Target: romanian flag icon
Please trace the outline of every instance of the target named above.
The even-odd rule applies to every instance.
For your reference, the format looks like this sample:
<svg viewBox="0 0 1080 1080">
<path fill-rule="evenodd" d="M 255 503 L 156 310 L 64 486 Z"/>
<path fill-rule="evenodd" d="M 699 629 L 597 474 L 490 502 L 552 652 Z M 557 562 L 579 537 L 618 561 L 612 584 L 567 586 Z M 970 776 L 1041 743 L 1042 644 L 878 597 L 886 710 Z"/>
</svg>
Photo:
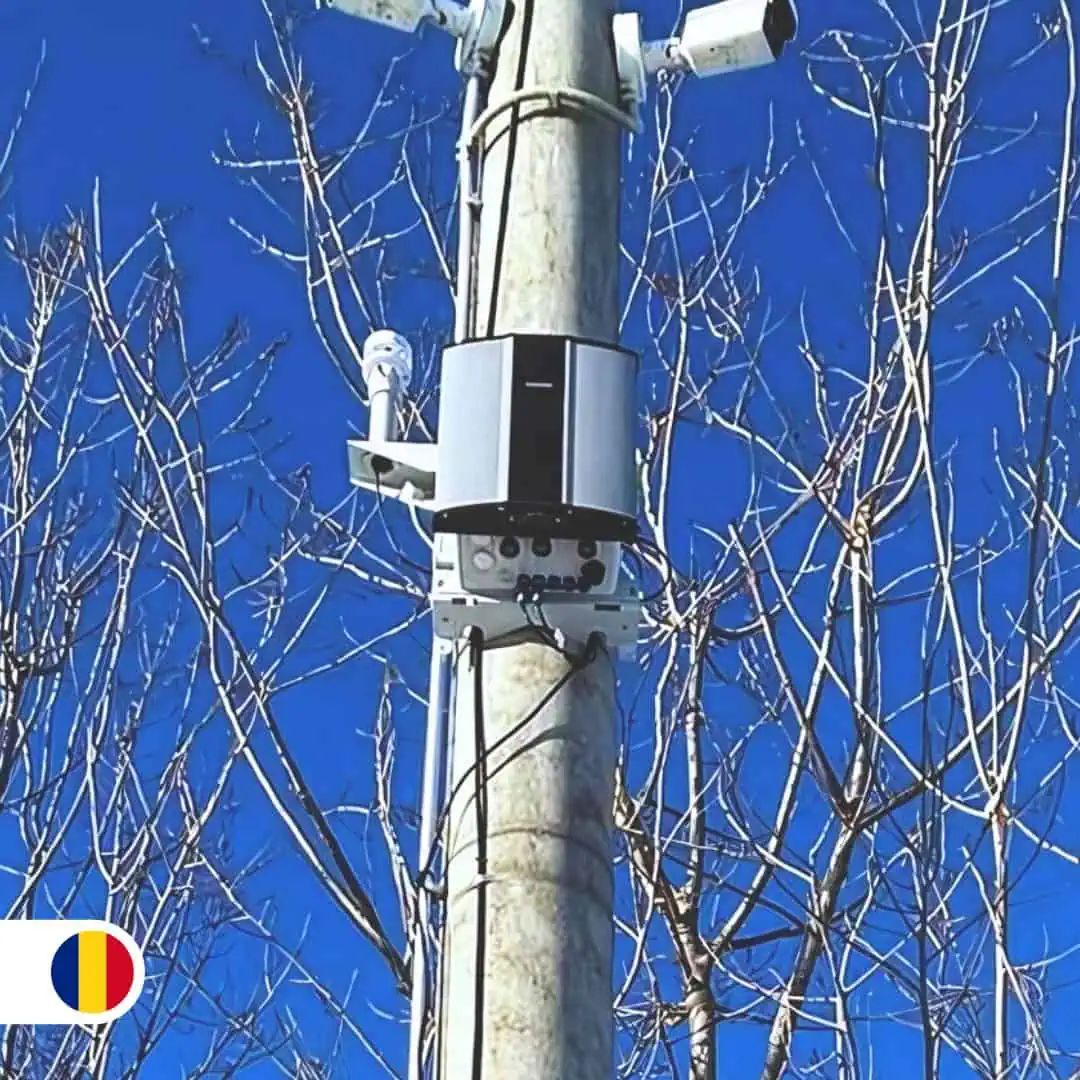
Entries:
<svg viewBox="0 0 1080 1080">
<path fill-rule="evenodd" d="M 99 920 L 0 919 L 0 960 L 8 978 L 0 980 L 0 1025 L 62 1025 L 97 1026 L 114 1022 L 133 1008 L 142 991 L 146 976 L 144 959 L 137 943 L 124 929 Z"/>
<path fill-rule="evenodd" d="M 51 972 L 54 989 L 63 1002 L 71 1009 L 84 1013 L 98 1014 L 108 1012 L 117 1007 L 127 996 L 134 980 L 134 963 L 126 945 L 115 934 L 102 930 L 86 930 L 68 937 L 54 955 Z"/>
</svg>

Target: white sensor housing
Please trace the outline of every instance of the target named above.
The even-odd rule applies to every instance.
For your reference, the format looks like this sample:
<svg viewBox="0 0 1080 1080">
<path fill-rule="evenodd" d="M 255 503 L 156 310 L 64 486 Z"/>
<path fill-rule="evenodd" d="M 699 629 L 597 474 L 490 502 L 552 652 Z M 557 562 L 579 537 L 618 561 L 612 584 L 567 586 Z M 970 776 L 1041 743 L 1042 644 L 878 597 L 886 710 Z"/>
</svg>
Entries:
<svg viewBox="0 0 1080 1080">
<path fill-rule="evenodd" d="M 797 16 L 792 0 L 723 0 L 723 2 L 692 10 L 687 14 L 679 45 L 679 52 L 689 68 L 697 75 L 705 76 L 763 65 L 778 60 L 786 43 L 794 38 L 797 27 Z"/>
<path fill-rule="evenodd" d="M 640 122 L 640 112 L 646 96 L 646 73 L 639 15 L 632 12 L 614 14 L 612 25 L 619 93 L 622 106 L 629 115 Z"/>
<path fill-rule="evenodd" d="M 392 330 L 379 330 L 371 333 L 364 342 L 361 366 L 362 374 L 366 383 L 370 385 L 378 367 L 382 366 L 395 374 L 403 388 L 407 388 L 410 383 L 413 369 L 413 356 L 410 344 L 404 336 Z"/>
<path fill-rule="evenodd" d="M 415 32 L 423 21 L 431 21 L 446 25 L 452 34 L 460 22 L 467 18 L 467 9 L 453 3 L 434 3 L 430 0 L 326 0 L 327 6 L 347 14 L 409 33 Z M 460 26 L 460 32 L 464 32 L 464 26 Z"/>
<path fill-rule="evenodd" d="M 413 366 L 412 348 L 406 338 L 392 330 L 384 329 L 372 333 L 365 339 L 361 361 L 361 371 L 368 391 L 369 403 L 369 440 L 348 443 L 352 483 L 372 490 L 417 503 L 434 495 L 434 472 L 437 449 L 433 444 L 412 444 L 398 442 L 398 413 L 402 391 L 410 384 Z"/>
<path fill-rule="evenodd" d="M 423 22 L 429 22 L 445 30 L 458 39 L 455 61 L 459 71 L 470 74 L 491 55 L 497 42 L 504 18 L 504 0 L 470 0 L 467 7 L 452 0 L 323 0 L 326 7 L 407 33 L 415 33 Z"/>
<path fill-rule="evenodd" d="M 719 3 L 692 10 L 687 15 L 680 37 L 642 42 L 639 16 L 634 13 L 620 13 L 613 18 L 613 34 L 620 91 L 625 107 L 636 113 L 644 99 L 646 77 L 660 71 L 690 71 L 701 77 L 760 66 L 778 60 L 785 45 L 796 37 L 798 21 L 794 0 L 723 0 Z"/>
</svg>

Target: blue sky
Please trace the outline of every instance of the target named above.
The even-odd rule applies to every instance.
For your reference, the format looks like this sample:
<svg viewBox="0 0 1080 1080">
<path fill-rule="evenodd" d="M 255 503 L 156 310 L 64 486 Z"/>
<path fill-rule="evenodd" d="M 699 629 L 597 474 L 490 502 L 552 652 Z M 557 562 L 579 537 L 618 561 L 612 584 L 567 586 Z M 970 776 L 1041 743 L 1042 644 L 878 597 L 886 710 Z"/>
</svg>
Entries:
<svg viewBox="0 0 1080 1080">
<path fill-rule="evenodd" d="M 316 503 L 329 507 L 347 494 L 344 441 L 364 427 L 363 410 L 323 352 L 305 310 L 301 278 L 255 252 L 232 220 L 295 246 L 299 234 L 213 156 L 257 143 L 267 155 L 286 151 L 288 138 L 258 88 L 253 45 L 269 46 L 263 11 L 257 0 L 149 4 L 126 0 L 8 0 L 0 9 L 0 120 L 13 114 L 45 48 L 41 77 L 1 208 L 30 233 L 89 205 L 94 183 L 100 184 L 106 238 L 116 256 L 144 225 L 151 208 L 181 214 L 173 234 L 181 264 L 192 346 L 209 350 L 235 313 L 247 320 L 253 349 L 289 335 L 262 408 L 282 442 L 273 459 L 283 472 L 308 464 Z M 837 232 L 833 209 L 857 243 L 877 229 L 878 203 L 867 172 L 873 147 L 864 126 L 812 89 L 805 57 L 793 53 L 773 69 L 686 86 L 679 98 L 675 141 L 692 142 L 705 189 L 717 192 L 743 168 L 759 171 L 771 130 L 776 158 L 791 165 L 737 239 L 732 257 L 746 275 L 760 267 L 763 294 L 750 321 L 774 330 L 768 340 L 772 386 L 796 417 L 811 401 L 805 366 L 796 361 L 800 303 L 805 303 L 815 339 L 834 363 L 857 371 L 865 367 L 868 245 L 856 255 Z M 977 93 L 993 130 L 973 133 L 972 146 L 1033 124 L 1021 147 L 959 174 L 946 218 L 974 233 L 1045 180 L 1060 151 L 1061 60 L 1039 60 L 1034 75 L 1011 75 L 1006 63 L 1039 33 L 1029 13 L 1016 3 L 990 23 Z M 305 958 L 341 991 L 356 976 L 352 1015 L 392 1055 L 401 1055 L 403 1010 L 375 953 L 358 940 L 289 854 L 289 845 L 248 778 L 236 780 L 237 817 L 230 835 L 238 854 L 271 845 L 281 858 L 254 883 L 252 896 L 269 901 L 281 936 L 295 940 L 308 922 Z M 346 140 L 370 105 L 391 57 L 410 49 L 396 70 L 397 97 L 374 131 L 387 136 L 403 122 L 410 93 L 428 115 L 456 107 L 459 86 L 447 41 L 432 33 L 415 43 L 333 13 L 324 13 L 300 27 L 304 62 L 322 92 L 324 146 Z M 371 797 L 372 722 L 384 653 L 379 651 L 282 698 L 279 712 L 293 749 L 326 804 L 361 805 Z M 704 426 L 686 426 L 686 449 L 672 487 L 672 548 L 683 561 L 710 549 L 697 525 L 722 531 L 741 509 L 748 485 L 747 455 L 730 447 L 716 451 Z M 1008 433 L 1013 395 L 997 376 L 944 384 L 938 408 L 939 440 L 953 443 L 958 484 L 973 490 L 996 473 L 988 458 L 990 418 Z M 1048 249 L 1045 235 L 955 306 L 935 329 L 937 349 L 959 361 L 976 350 L 994 320 L 1014 303 L 1031 312 L 1013 277 L 1044 278 Z M 450 308 L 440 289 L 408 272 L 431 255 L 412 233 L 386 250 L 399 273 L 387 316 L 403 329 L 447 328 Z M 1059 946 L 1073 942 L 1071 919 L 1056 916 L 1046 898 L 1076 880 L 1051 861 L 1026 880 L 1039 916 L 1015 926 L 1017 946 L 1038 951 L 1044 933 Z M 331 647 L 342 626 L 358 637 L 374 634 L 409 607 L 345 591 L 308 644 L 314 652 Z M 867 47 L 891 29 L 876 5 L 804 0 L 801 44 L 805 49 L 828 27 L 856 30 Z M 892 208 L 900 221 L 919 204 L 922 163 L 912 135 L 900 131 L 890 161 Z M 910 697 L 920 625 L 900 613 L 890 622 L 888 701 Z M 348 848 L 393 914 L 387 867 L 360 816 L 344 815 Z M 400 694 L 398 799 L 412 802 L 422 711 Z M 756 1073 L 765 1029 L 746 1024 L 721 1033 L 726 1073 Z M 631 237 L 641 229 L 641 164 L 651 148 L 648 135 L 628 146 L 624 232 Z M 426 624 L 419 622 L 392 645 L 392 661 L 420 688 L 426 667 Z M 652 400 L 659 367 L 640 308 L 627 320 L 626 344 L 643 350 L 642 401 Z M 721 743 L 753 721 L 745 698 L 713 690 Z M 443 200 L 452 194 L 452 130 L 437 127 L 431 182 Z M 356 191 L 373 190 L 395 165 L 389 143 L 367 152 L 355 174 Z M 757 741 L 745 768 L 760 772 L 763 804 L 777 781 L 768 765 L 784 741 L 779 735 Z M 220 967 L 223 990 L 237 986 L 258 955 L 240 935 Z M 965 503 L 964 538 L 972 540 L 1000 514 L 997 494 Z M 296 1009 L 311 1026 L 312 1054 L 327 1055 L 334 1037 L 310 999 L 298 992 Z M 910 1052 L 905 1035 L 878 1034 L 877 1074 L 908 1072 L 888 1051 Z M 851 73 L 828 61 L 815 69 L 840 96 L 859 92 Z M 675 20 L 674 8 L 653 2 L 644 10 L 647 34 L 659 38 Z M 344 1057 L 335 1076 L 379 1076 L 356 1047 Z M 383 205 L 384 223 L 407 222 L 412 206 L 398 194 Z M 914 522 L 895 560 L 925 543 L 925 523 Z M 1008 568 L 995 583 L 997 604 L 1013 599 L 1016 579 Z M 423 558 L 405 519 L 394 519 L 394 530 L 414 558 Z M 648 706 L 633 710 L 632 739 L 650 737 Z M 177 1035 L 170 1051 L 182 1059 L 199 1044 L 198 1032 Z M 1066 276 L 1065 321 L 1076 322 L 1075 272 Z M 1075 794 L 1061 805 L 1054 835 L 1064 844 Z M 1071 1039 L 1052 1009 L 1049 1020 L 1059 1043 Z M 416 338 L 423 365 L 431 361 L 429 336 Z M 898 252 L 911 242 L 911 228 L 893 236 Z M 711 363 L 708 340 L 701 338 L 700 363 Z M 1051 761 L 1060 748 L 1051 743 L 1037 752 Z M 812 811 L 802 826 L 808 839 L 817 823 Z M 834 196 L 833 208 L 823 199 L 819 179 Z M 915 3 L 897 5 L 915 23 Z M 244 1075 L 280 1075 L 267 1065 Z M 742 377 L 733 363 L 723 387 Z M 1076 997 L 1063 992 L 1075 1017 Z"/>
</svg>

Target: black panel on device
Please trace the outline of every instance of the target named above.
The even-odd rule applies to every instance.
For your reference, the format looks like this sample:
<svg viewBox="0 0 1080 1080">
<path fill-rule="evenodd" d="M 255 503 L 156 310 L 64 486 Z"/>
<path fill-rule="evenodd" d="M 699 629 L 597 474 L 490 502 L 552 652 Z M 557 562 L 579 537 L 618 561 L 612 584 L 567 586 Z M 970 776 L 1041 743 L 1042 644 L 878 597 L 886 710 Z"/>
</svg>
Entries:
<svg viewBox="0 0 1080 1080">
<path fill-rule="evenodd" d="M 515 503 L 559 504 L 563 498 L 564 438 L 567 357 L 565 340 L 554 336 L 518 335 L 515 339 L 512 369 L 508 490 L 509 499 Z"/>
</svg>

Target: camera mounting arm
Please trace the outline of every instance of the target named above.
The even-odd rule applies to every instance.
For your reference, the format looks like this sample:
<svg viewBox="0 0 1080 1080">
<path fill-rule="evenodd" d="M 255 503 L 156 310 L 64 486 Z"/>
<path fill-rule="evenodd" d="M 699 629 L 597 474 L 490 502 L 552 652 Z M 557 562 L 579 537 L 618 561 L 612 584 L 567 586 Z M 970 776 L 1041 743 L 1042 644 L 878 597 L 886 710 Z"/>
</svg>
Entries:
<svg viewBox="0 0 1080 1080">
<path fill-rule="evenodd" d="M 369 440 L 353 440 L 348 443 L 350 481 L 354 484 L 378 494 L 422 507 L 434 498 L 438 451 L 436 444 L 399 442 L 397 416 L 401 394 L 411 381 L 413 363 L 412 350 L 407 339 L 391 330 L 378 330 L 369 335 L 364 344 L 361 369 L 369 394 Z"/>
</svg>

